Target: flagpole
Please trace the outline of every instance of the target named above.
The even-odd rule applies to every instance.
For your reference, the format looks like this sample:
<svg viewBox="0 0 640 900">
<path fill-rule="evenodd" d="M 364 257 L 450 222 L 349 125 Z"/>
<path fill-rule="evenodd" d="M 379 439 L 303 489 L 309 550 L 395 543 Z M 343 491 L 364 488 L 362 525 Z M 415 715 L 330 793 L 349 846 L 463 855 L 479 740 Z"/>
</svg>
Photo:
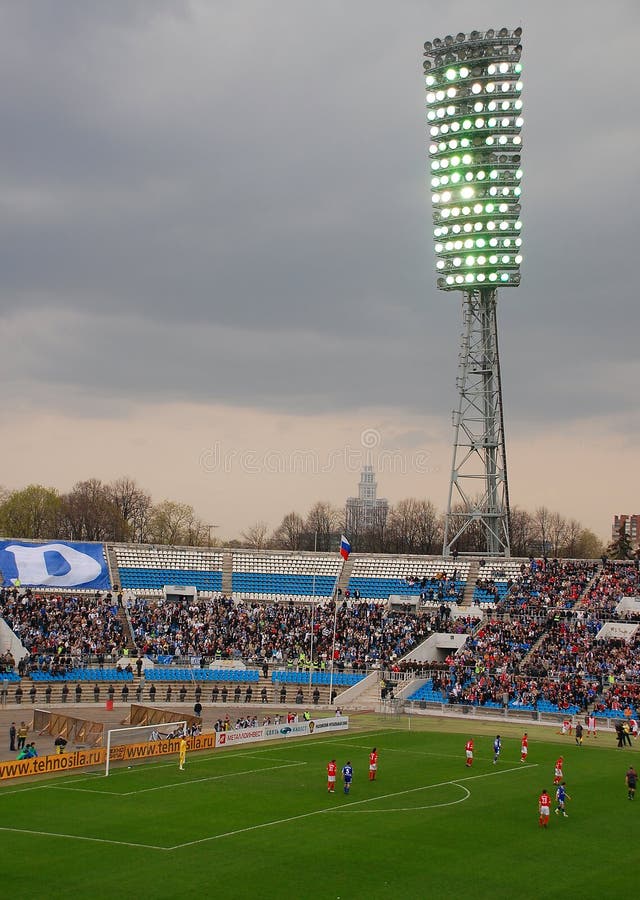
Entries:
<svg viewBox="0 0 640 900">
<path fill-rule="evenodd" d="M 343 562 L 336 580 L 333 591 L 334 609 L 334 616 L 331 659 L 330 682 L 330 705 L 333 704 L 332 696 L 333 692 L 333 682 L 335 659 L 335 648 L 337 624 L 337 610 L 338 606 L 337 601 L 337 594 L 339 581 L 341 577 L 345 560 Z"/>
<path fill-rule="evenodd" d="M 312 586 L 311 615 L 310 657 L 309 670 L 309 694 L 308 698 L 311 703 L 312 696 L 313 655 L 314 633 L 315 600 L 316 596 L 316 572 L 317 560 L 314 555 L 314 566 Z M 317 553 L 317 530 L 314 537 L 314 554 Z"/>
<path fill-rule="evenodd" d="M 333 591 L 334 609 L 334 617 L 331 660 L 330 683 L 330 705 L 332 705 L 333 683 L 335 660 L 335 649 L 337 625 L 337 612 L 338 608 L 337 599 L 338 585 L 351 551 L 351 546 L 346 537 L 342 535 L 341 540 L 340 551 L 342 559 L 342 564 L 335 582 Z"/>
</svg>

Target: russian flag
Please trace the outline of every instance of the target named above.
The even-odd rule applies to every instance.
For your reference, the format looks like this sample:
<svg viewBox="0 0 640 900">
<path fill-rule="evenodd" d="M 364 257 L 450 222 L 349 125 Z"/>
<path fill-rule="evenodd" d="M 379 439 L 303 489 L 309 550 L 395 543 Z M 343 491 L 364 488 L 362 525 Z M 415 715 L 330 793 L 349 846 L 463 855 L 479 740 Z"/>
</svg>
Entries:
<svg viewBox="0 0 640 900">
<path fill-rule="evenodd" d="M 343 559 L 343 560 L 347 561 L 351 552 L 351 546 L 346 536 L 342 535 L 340 545 L 340 553 Z"/>
</svg>

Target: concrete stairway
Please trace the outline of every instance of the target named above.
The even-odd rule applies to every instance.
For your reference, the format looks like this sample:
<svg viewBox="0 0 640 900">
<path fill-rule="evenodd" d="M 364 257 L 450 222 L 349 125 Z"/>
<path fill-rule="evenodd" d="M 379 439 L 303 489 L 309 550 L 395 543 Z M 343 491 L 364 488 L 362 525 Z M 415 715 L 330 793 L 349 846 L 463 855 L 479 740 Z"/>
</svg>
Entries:
<svg viewBox="0 0 640 900">
<path fill-rule="evenodd" d="M 110 582 L 112 586 L 121 584 L 115 549 L 107 544 L 104 544 L 107 564 L 110 578 Z"/>
<path fill-rule="evenodd" d="M 228 550 L 223 552 L 222 575 L 222 592 L 226 597 L 230 597 L 232 593 L 232 562 L 233 560 L 232 551 Z"/>
<path fill-rule="evenodd" d="M 472 606 L 473 596 L 479 571 L 479 563 L 477 559 L 471 560 L 471 562 L 460 606 Z"/>
<path fill-rule="evenodd" d="M 343 565 L 342 570 L 338 584 L 338 588 L 342 590 L 343 595 L 348 585 L 353 567 L 354 558 L 351 555 L 348 560 Z"/>
<path fill-rule="evenodd" d="M 584 600 L 587 595 L 593 586 L 594 586 L 602 571 L 599 567 L 594 576 L 590 580 L 583 591 L 578 600 L 574 605 L 573 610 L 574 611 L 584 608 Z"/>
</svg>

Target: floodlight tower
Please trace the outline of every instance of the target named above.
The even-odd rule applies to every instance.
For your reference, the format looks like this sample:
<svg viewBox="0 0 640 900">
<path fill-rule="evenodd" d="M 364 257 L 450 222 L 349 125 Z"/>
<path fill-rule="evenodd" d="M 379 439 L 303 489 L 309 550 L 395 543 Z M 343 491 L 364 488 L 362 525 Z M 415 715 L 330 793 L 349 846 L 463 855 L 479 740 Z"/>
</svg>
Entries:
<svg viewBox="0 0 640 900">
<path fill-rule="evenodd" d="M 515 287 L 520 283 L 521 243 L 520 205 L 522 104 L 521 97 L 521 29 L 499 28 L 447 36 L 424 43 L 424 63 L 430 143 L 429 151 L 438 289 L 462 292 L 464 327 L 459 358 L 458 408 L 454 415 L 454 449 L 445 526 L 443 554 L 449 556 L 462 536 L 477 525 L 482 533 L 482 552 L 497 556 L 510 556 L 509 501 L 496 312 L 497 287 Z"/>
</svg>

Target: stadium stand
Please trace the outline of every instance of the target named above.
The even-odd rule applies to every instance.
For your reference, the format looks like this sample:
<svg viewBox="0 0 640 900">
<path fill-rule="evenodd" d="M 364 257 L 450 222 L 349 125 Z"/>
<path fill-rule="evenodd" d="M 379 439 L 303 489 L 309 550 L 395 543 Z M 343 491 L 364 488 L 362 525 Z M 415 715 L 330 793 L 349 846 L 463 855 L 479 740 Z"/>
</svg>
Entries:
<svg viewBox="0 0 640 900">
<path fill-rule="evenodd" d="M 201 593 L 213 595 L 222 591 L 222 569 L 223 557 L 222 553 L 204 548 L 194 548 L 116 544 L 112 546 L 117 563 L 119 583 L 123 590 L 142 592 L 147 596 L 161 596 L 165 585 L 195 586 Z"/>
<path fill-rule="evenodd" d="M 256 669 L 208 669 L 166 668 L 160 668 L 148 669 L 145 676 L 147 682 L 158 681 L 156 682 L 184 681 L 207 682 L 213 681 L 230 682 L 257 683 L 261 673 Z"/>
<path fill-rule="evenodd" d="M 640 702 L 639 640 L 600 635 L 604 623 L 639 621 L 633 605 L 621 611 L 620 600 L 638 597 L 639 582 L 637 563 L 544 560 L 444 560 L 437 558 L 364 555 L 352 557 L 350 577 L 336 606 L 330 601 L 342 564 L 336 555 L 117 545 L 110 546 L 113 580 L 119 579 L 123 609 L 111 594 L 7 588 L 0 590 L 1 615 L 31 655 L 17 672 L 12 660 L 1 658 L 7 684 L 29 674 L 38 696 L 48 686 L 57 691 L 74 681 L 77 687 L 90 682 L 93 699 L 131 684 L 133 672 L 109 664 L 125 651 L 153 658 L 156 667 L 145 666 L 145 678 L 131 690 L 146 695 L 156 683 L 168 697 L 177 689 L 181 698 L 208 683 L 215 703 L 217 686 L 247 690 L 258 683 L 263 662 L 271 669 L 261 684 L 275 700 L 284 688 L 310 684 L 326 690 L 330 682 L 342 689 L 358 682 L 370 668 L 398 667 L 426 680 L 408 699 L 435 704 L 467 704 L 535 712 L 567 713 L 590 708 L 602 717 L 636 716 Z M 458 651 L 449 651 L 445 660 L 411 664 L 411 654 L 430 634 L 447 632 L 468 636 Z M 164 597 L 165 585 L 195 585 L 201 595 L 196 598 Z M 391 595 L 422 600 L 418 607 L 389 608 L 388 599 Z M 466 617 L 451 603 L 473 599 Z M 234 596 L 221 593 L 224 572 Z M 185 660 L 202 659 L 201 668 L 186 667 Z M 330 676 L 335 622 L 334 680 Z M 312 631 L 314 659 L 309 658 Z"/>
<path fill-rule="evenodd" d="M 545 654 L 544 645 L 555 628 L 566 628 L 585 591 L 595 575 L 597 564 L 593 562 L 531 560 L 527 563 L 511 564 L 508 592 L 503 595 L 455 657 L 448 660 L 447 679 L 438 673 L 408 699 L 438 703 L 456 703 L 500 707 L 506 704 L 510 708 L 530 711 L 574 713 L 594 701 L 599 685 L 592 672 L 586 672 L 571 659 L 561 670 L 553 667 L 554 653 Z M 598 629 L 592 624 L 589 633 L 592 644 Z M 490 569 L 491 577 L 496 577 L 497 571 Z"/>
<path fill-rule="evenodd" d="M 332 677 L 330 672 L 324 671 L 311 673 L 311 683 L 314 685 L 328 685 L 331 683 L 336 686 L 351 686 L 357 683 L 367 676 L 364 673 L 360 674 L 345 673 L 340 671 L 334 672 Z M 309 684 L 309 673 L 302 671 L 284 671 L 277 671 L 272 673 L 272 681 L 274 685 L 279 684 Z"/>
<path fill-rule="evenodd" d="M 306 655 L 309 651 L 312 622 L 314 633 L 314 655 L 328 660 L 332 651 L 334 619 L 338 636 L 336 660 L 342 664 L 363 666 L 399 658 L 431 633 L 438 618 L 435 612 L 418 616 L 390 611 L 385 604 L 368 603 L 364 601 L 338 604 L 337 612 L 332 603 L 318 604 L 312 611 L 311 604 L 235 602 L 230 598 L 185 603 L 137 599 L 128 606 L 136 646 L 143 654 L 178 657 L 203 656 L 210 659 L 267 660 L 280 664 L 292 661 L 306 663 Z"/>
<path fill-rule="evenodd" d="M 118 607 L 111 594 L 100 595 L 95 593 L 75 595 L 48 594 L 27 590 L 23 593 L 13 590 L 3 589 L 0 593 L 0 607 L 4 620 L 41 668 L 48 667 L 63 658 L 72 657 L 78 660 L 83 657 L 119 655 L 126 642 Z"/>
<path fill-rule="evenodd" d="M 634 563 L 616 562 L 607 562 L 586 595 L 583 601 L 583 606 L 588 609 L 590 614 L 604 621 L 640 621 L 640 616 L 637 609 L 617 610 L 624 598 L 640 597 L 640 572 L 638 566 Z"/>
<path fill-rule="evenodd" d="M 313 596 L 327 599 L 331 597 L 341 569 L 342 561 L 337 555 L 256 553 L 246 552 L 234 552 L 232 559 L 232 590 L 235 595 L 243 599 L 254 600 L 308 600 Z"/>
<path fill-rule="evenodd" d="M 453 602 L 462 598 L 470 566 L 469 561 L 458 561 L 435 559 L 427 557 L 401 557 L 361 556 L 354 559 L 353 567 L 347 588 L 350 595 L 366 600 L 376 600 L 387 599 L 391 595 L 420 597 L 424 602 L 440 602 L 445 599 Z"/>
<path fill-rule="evenodd" d="M 515 579 L 522 574 L 523 564 L 513 561 L 480 559 L 479 572 L 474 588 L 473 602 L 477 604 L 495 604 L 505 597 Z"/>
<path fill-rule="evenodd" d="M 62 681 L 69 682 L 129 682 L 133 681 L 133 672 L 113 667 L 103 668 L 97 668 L 93 667 L 85 668 L 74 667 L 65 672 L 54 673 L 50 671 L 31 671 L 31 679 L 35 682 L 58 682 Z"/>
</svg>

